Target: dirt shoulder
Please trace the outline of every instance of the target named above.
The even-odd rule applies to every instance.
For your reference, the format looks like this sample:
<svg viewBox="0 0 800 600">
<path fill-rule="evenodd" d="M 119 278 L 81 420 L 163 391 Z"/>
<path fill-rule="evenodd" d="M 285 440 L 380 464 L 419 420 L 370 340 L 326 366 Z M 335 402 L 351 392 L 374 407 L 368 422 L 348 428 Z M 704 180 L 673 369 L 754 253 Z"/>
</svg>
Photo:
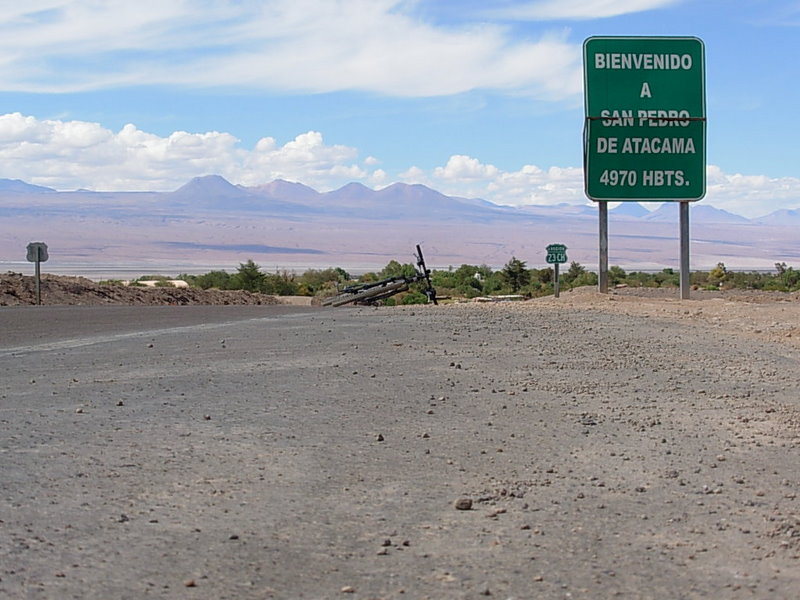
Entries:
<svg viewBox="0 0 800 600">
<path fill-rule="evenodd" d="M 97 305 L 116 304 L 139 305 L 247 305 L 284 304 L 281 300 L 273 296 L 242 291 L 203 290 L 191 288 L 178 288 L 166 287 L 150 288 L 134 286 L 112 285 L 102 285 L 85 278 L 49 275 L 43 275 L 41 281 L 41 297 L 43 305 Z M 36 305 L 35 277 L 8 272 L 0 275 L 0 306 Z"/>
<path fill-rule="evenodd" d="M 677 288 L 625 288 L 613 290 L 607 295 L 596 292 L 594 288 L 587 287 L 561 293 L 560 298 L 548 297 L 532 301 L 544 306 L 576 308 L 653 318 L 661 318 L 679 322 L 693 323 L 713 331 L 750 337 L 800 348 L 800 292 L 791 293 L 747 290 L 727 290 L 717 291 L 695 290 L 691 292 L 689 300 L 681 300 Z"/>
</svg>

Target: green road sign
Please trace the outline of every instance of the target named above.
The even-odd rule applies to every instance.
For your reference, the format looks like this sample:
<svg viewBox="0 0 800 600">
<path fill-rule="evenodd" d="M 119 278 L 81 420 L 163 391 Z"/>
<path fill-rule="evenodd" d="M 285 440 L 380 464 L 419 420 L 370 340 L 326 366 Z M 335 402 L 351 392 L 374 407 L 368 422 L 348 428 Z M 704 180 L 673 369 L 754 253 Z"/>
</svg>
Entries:
<svg viewBox="0 0 800 600">
<path fill-rule="evenodd" d="M 547 264 L 555 264 L 566 263 L 568 259 L 566 253 L 567 247 L 562 244 L 551 244 L 546 247 L 547 254 L 546 259 Z"/>
<path fill-rule="evenodd" d="M 584 75 L 586 122 L 584 136 L 584 175 L 586 195 L 595 201 L 694 201 L 704 197 L 706 187 L 705 164 L 706 129 L 704 44 L 700 39 L 691 37 L 590 37 L 584 43 Z"/>
</svg>

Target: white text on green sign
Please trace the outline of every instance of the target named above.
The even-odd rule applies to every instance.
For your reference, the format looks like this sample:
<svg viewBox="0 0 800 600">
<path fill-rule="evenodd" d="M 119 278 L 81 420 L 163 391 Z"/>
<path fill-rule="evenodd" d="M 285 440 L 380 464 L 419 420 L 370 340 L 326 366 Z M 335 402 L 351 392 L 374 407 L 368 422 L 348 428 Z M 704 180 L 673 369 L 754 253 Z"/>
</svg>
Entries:
<svg viewBox="0 0 800 600">
<path fill-rule="evenodd" d="M 584 46 L 585 103 L 586 107 L 585 156 L 585 183 L 587 196 L 595 200 L 699 200 L 705 193 L 705 137 L 704 50 L 702 41 L 696 38 L 671 38 L 609 37 L 587 39 Z"/>
<path fill-rule="evenodd" d="M 568 259 L 566 253 L 567 247 L 562 244 L 551 244 L 546 247 L 547 254 L 546 259 L 547 264 L 559 264 L 567 262 Z"/>
</svg>

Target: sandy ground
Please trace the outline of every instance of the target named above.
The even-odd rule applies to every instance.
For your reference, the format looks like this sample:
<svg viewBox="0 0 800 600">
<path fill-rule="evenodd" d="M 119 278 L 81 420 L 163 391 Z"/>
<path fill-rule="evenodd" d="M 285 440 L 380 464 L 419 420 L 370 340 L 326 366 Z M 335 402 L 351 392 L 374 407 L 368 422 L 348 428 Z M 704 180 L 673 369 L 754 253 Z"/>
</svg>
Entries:
<svg viewBox="0 0 800 600">
<path fill-rule="evenodd" d="M 387 598 L 795 598 L 800 596 L 800 563 L 798 346 L 800 313 L 796 297 L 785 295 L 700 295 L 683 303 L 671 296 L 600 295 L 584 291 L 518 304 L 390 308 L 315 309 L 307 307 L 12 307 L 0 309 L 0 598 Z M 459 499 L 471 500 L 471 510 L 456 509 Z"/>
</svg>

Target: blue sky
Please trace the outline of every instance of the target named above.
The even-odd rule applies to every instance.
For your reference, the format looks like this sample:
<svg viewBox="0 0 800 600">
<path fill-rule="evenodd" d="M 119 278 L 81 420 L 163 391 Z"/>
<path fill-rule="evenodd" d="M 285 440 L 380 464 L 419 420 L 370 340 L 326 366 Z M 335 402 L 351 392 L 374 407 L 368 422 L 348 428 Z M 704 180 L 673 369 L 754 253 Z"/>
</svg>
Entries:
<svg viewBox="0 0 800 600">
<path fill-rule="evenodd" d="M 504 204 L 586 203 L 582 185 L 581 135 L 583 120 L 581 45 L 591 35 L 694 35 L 705 41 L 708 126 L 708 195 L 703 202 L 751 217 L 800 205 L 799 123 L 796 115 L 800 82 L 800 3 L 796 0 L 382 0 L 104 0 L 29 0 L 4 4 L 0 28 L 0 176 L 63 189 L 172 190 L 195 176 L 215 173 L 242 185 L 256 185 L 277 178 L 299 181 L 324 192 L 354 180 L 376 188 L 396 182 L 423 183 L 446 193 L 481 198 Z"/>
</svg>

